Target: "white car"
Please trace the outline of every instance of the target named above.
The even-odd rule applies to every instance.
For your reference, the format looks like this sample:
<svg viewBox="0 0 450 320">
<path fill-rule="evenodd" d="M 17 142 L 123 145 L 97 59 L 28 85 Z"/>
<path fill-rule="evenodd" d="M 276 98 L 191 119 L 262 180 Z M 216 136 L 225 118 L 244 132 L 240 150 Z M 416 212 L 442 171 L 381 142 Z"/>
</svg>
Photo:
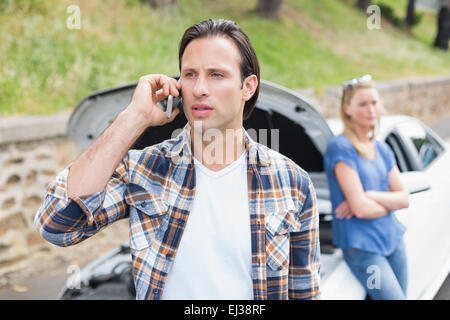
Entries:
<svg viewBox="0 0 450 320">
<path fill-rule="evenodd" d="M 397 211 L 399 218 L 408 229 L 405 235 L 408 256 L 409 278 L 408 299 L 432 299 L 444 281 L 450 270 L 450 238 L 446 229 L 450 224 L 450 197 L 447 193 L 450 188 L 450 156 L 445 142 L 431 130 L 415 119 L 404 116 L 387 116 L 382 119 L 378 138 L 391 145 L 404 180 L 411 193 L 410 208 Z M 335 119 L 327 122 L 315 108 L 296 92 L 266 81 L 261 81 L 260 94 L 254 111 L 250 119 L 244 122 L 244 126 L 255 139 L 289 157 L 309 173 L 316 189 L 320 217 L 321 263 L 321 286 L 322 299 L 366 299 L 366 293 L 343 260 L 341 250 L 332 246 L 331 213 L 328 185 L 323 167 L 323 156 L 327 146 L 334 134 L 340 132 L 340 122 Z M 127 243 L 121 247 L 93 261 L 82 269 L 80 274 L 69 279 L 60 296 L 63 299 L 127 299 L 135 297 L 131 274 L 131 258 Z M 69 122 L 68 133 L 81 148 L 87 148 L 128 104 L 136 84 L 125 86 L 94 93 L 82 101 L 74 111 Z M 140 149 L 171 137 L 174 130 L 182 128 L 187 120 L 181 113 L 173 122 L 161 127 L 148 128 L 131 148 Z M 268 134 L 267 129 L 278 129 L 277 135 Z"/>
<path fill-rule="evenodd" d="M 449 146 L 435 133 L 428 127 L 419 121 L 409 116 L 391 115 L 382 117 L 377 139 L 387 142 L 391 147 L 393 151 L 404 182 L 410 192 L 410 204 L 409 208 L 396 211 L 397 218 L 408 228 L 404 236 L 407 254 L 408 272 L 408 282 L 407 299 L 432 299 L 436 294 L 450 272 L 450 237 L 447 229 L 450 224 L 450 198 L 448 192 L 450 188 L 450 159 Z M 343 260 L 341 251 L 337 250 L 332 255 L 322 254 L 322 299 L 363 299 L 365 295 L 364 288 L 360 285 Z M 342 122 L 337 119 L 329 119 L 328 123 L 335 134 L 342 132 Z"/>
</svg>

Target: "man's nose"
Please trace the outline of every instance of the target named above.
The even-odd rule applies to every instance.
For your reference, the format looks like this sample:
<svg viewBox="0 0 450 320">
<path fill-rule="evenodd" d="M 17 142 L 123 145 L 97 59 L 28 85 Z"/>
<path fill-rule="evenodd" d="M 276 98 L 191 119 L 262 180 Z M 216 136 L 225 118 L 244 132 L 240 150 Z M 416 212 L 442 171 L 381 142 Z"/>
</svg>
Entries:
<svg viewBox="0 0 450 320">
<path fill-rule="evenodd" d="M 193 92 L 196 97 L 208 96 L 209 95 L 209 91 L 207 83 L 207 80 L 204 78 L 206 77 L 201 75 L 199 76 L 198 76 L 194 87 Z"/>
</svg>

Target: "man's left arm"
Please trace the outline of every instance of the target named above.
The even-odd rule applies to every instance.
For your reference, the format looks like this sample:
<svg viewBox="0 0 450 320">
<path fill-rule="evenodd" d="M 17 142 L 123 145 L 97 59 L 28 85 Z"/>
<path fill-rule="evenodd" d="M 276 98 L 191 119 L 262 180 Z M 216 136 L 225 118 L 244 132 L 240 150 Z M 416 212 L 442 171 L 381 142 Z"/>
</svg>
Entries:
<svg viewBox="0 0 450 320">
<path fill-rule="evenodd" d="M 319 289 L 320 277 L 320 253 L 319 230 L 319 214 L 317 206 L 316 195 L 313 185 L 308 175 L 300 175 L 301 181 L 299 181 L 299 207 L 298 218 L 301 225 L 300 232 L 290 233 L 290 254 L 289 277 L 289 299 L 319 299 L 320 295 Z"/>
</svg>

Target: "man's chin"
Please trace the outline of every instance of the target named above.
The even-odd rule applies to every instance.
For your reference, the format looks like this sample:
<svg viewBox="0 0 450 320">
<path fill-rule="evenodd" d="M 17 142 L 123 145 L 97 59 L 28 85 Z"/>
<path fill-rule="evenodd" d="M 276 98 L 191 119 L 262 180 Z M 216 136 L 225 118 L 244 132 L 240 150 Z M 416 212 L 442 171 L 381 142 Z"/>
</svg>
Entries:
<svg viewBox="0 0 450 320">
<path fill-rule="evenodd" d="M 213 121 L 213 119 L 196 119 L 194 120 L 188 120 L 191 127 L 195 133 L 199 133 L 203 135 L 209 131 L 209 133 L 214 135 L 214 131 L 219 131 L 224 133 L 228 130 L 238 130 L 242 128 L 242 124 L 238 125 L 233 122 L 228 122 L 224 123 L 224 122 Z"/>
<path fill-rule="evenodd" d="M 210 121 L 203 119 L 196 119 L 192 121 L 189 121 L 189 123 L 194 132 L 199 133 L 203 133 L 208 130 L 213 129 L 217 129 L 217 126 L 214 126 Z"/>
</svg>

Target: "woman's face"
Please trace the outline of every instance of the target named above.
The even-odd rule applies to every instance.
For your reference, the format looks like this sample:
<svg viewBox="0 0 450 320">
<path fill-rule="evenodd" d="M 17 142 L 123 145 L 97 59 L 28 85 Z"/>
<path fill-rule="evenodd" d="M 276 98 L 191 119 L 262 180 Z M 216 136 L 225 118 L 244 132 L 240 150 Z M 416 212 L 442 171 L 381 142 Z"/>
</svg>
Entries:
<svg viewBox="0 0 450 320">
<path fill-rule="evenodd" d="M 379 119 L 381 106 L 379 100 L 379 94 L 375 88 L 360 88 L 355 91 L 351 100 L 349 104 L 344 105 L 344 111 L 350 118 L 353 124 L 361 128 L 370 129 L 374 127 Z"/>
</svg>

